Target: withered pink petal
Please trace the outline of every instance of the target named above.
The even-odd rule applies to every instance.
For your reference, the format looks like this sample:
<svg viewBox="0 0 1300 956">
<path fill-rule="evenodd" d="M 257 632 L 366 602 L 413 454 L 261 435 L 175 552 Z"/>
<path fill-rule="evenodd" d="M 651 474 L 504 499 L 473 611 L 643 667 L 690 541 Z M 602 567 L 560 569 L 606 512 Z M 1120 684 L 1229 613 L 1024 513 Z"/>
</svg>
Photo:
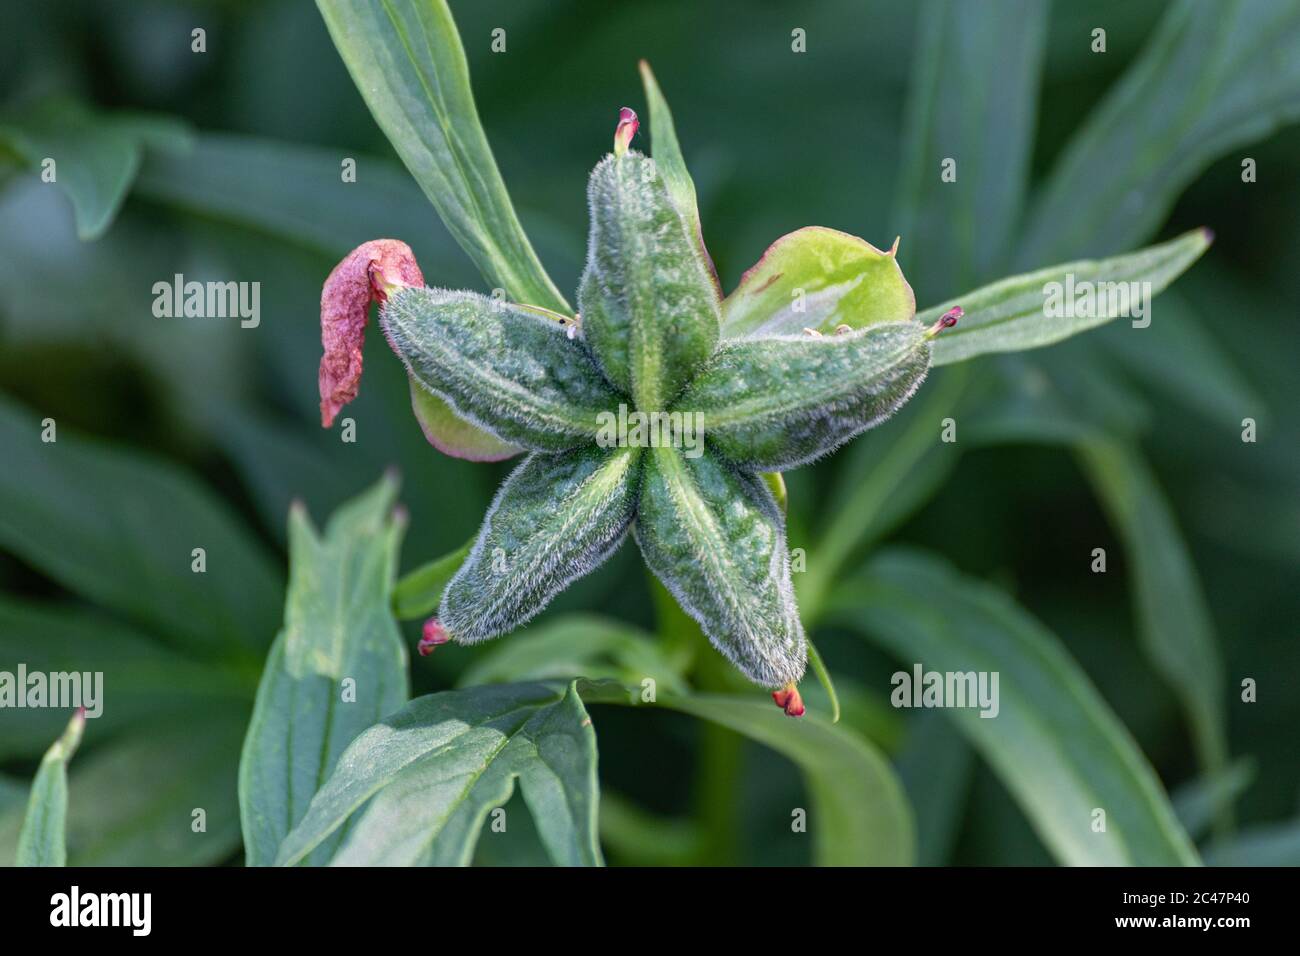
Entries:
<svg viewBox="0 0 1300 956">
<path fill-rule="evenodd" d="M 321 319 L 323 354 L 319 371 L 322 426 L 330 427 L 341 408 L 356 397 L 362 372 L 362 348 L 370 303 L 386 299 L 386 289 L 401 285 L 424 285 L 423 276 L 409 247 L 399 240 L 379 239 L 367 242 L 356 248 L 333 269 L 323 286 L 321 300 Z"/>
</svg>

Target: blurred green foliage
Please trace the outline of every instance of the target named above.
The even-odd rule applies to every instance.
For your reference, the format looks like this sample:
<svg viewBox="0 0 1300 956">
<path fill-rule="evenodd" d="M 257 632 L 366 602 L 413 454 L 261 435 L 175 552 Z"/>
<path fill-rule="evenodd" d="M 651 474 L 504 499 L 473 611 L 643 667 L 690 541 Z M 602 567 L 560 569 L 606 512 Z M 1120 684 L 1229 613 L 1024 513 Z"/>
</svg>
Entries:
<svg viewBox="0 0 1300 956">
<path fill-rule="evenodd" d="M 828 0 L 794 10 L 774 0 L 613 4 L 584 0 L 453 2 L 484 127 L 524 228 L 559 289 L 575 289 L 584 249 L 586 173 L 607 145 L 619 105 L 643 106 L 636 61 L 648 58 L 669 101 L 696 188 L 706 240 L 727 292 L 774 238 L 808 224 L 832 226 L 886 247 L 901 233 L 901 259 L 922 309 L 1013 271 L 1120 252 L 1204 225 L 1218 234 L 1213 250 L 1155 304 L 1151 328 L 1135 333 L 1122 323 L 1051 349 L 940 370 L 905 414 L 832 459 L 788 475 L 792 545 L 823 540 L 835 568 L 816 588 L 829 595 L 882 540 L 925 547 L 1006 590 L 1054 632 L 1149 759 L 1212 863 L 1261 857 L 1294 863 L 1300 666 L 1292 622 L 1300 615 L 1300 429 L 1295 419 L 1294 303 L 1300 293 L 1300 156 L 1297 3 L 1134 3 L 914 4 Z M 450 460 L 427 446 L 410 411 L 404 372 L 372 335 L 352 445 L 317 426 L 318 289 L 333 262 L 362 240 L 391 235 L 411 244 L 431 285 L 486 288 L 371 119 L 313 5 L 301 0 L 2 3 L 0 25 L 0 667 L 105 669 L 115 716 L 90 723 L 69 777 L 68 861 L 222 863 L 239 857 L 235 767 L 263 656 L 279 627 L 289 502 L 300 499 L 318 521 L 396 464 L 410 515 L 404 570 L 456 548 L 472 533 L 507 467 Z M 599 708 L 602 839 L 612 862 L 786 863 L 811 859 L 809 842 L 789 830 L 789 807 L 807 805 L 793 762 L 713 724 Z M 915 812 L 921 862 L 1009 864 L 1049 860 L 1043 841 L 999 781 L 941 719 L 887 708 L 891 659 L 836 618 L 815 634 L 846 701 L 845 724 L 893 757 Z M 23 790 L 66 715 L 0 713 L 0 861 L 16 846 Z M 546 619 L 582 609 L 652 630 L 660 601 L 628 549 L 558 599 Z M 262 322 L 154 318 L 152 286 L 173 276 L 261 282 Z M 78 136 L 103 167 L 63 193 L 27 171 L 38 125 L 49 136 Z M 450 688 L 484 651 L 447 647 L 411 668 L 416 693 Z M 486 862 L 536 860 L 538 840 L 524 828 L 478 852 Z M 919 440 L 960 401 L 972 416 L 955 449 Z M 929 165 L 958 148 L 979 151 L 948 194 Z M 208 547 L 208 570 L 197 586 L 187 567 L 192 541 Z M 689 647 L 706 690 L 736 690 Z M 207 808 L 208 833 L 191 839 L 190 811 Z M 38 445 L 41 419 L 57 421 L 57 445 Z M 1259 703 L 1240 702 L 1242 679 L 1259 681 Z M 340 182 L 341 158 L 357 159 L 357 184 Z M 1227 755 L 1251 759 L 1254 775 L 1224 768 Z M 1107 574 L 1088 571 L 1095 547 L 1108 552 Z M 1259 441 L 1240 441 L 1245 417 L 1258 420 Z M 190 52 L 193 28 L 206 29 L 207 53 Z M 806 30 L 807 53 L 791 53 L 792 28 Z M 495 27 L 506 29 L 506 53 L 489 49 Z M 1107 30 L 1106 53 L 1090 50 L 1097 26 Z M 1242 182 L 1245 157 L 1256 161 L 1257 181 Z M 1232 843 L 1231 802 L 1244 841 Z"/>
</svg>

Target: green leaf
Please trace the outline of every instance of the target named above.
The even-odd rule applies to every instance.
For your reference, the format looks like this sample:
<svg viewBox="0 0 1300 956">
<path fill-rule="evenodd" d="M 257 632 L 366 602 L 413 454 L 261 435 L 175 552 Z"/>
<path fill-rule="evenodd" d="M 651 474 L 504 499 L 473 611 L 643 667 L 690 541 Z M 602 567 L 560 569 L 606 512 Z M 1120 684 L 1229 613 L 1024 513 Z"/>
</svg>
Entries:
<svg viewBox="0 0 1300 956">
<path fill-rule="evenodd" d="M 81 740 L 86 720 L 85 711 L 78 711 L 69 722 L 63 734 L 49 749 L 42 760 L 32 787 L 24 823 L 18 840 L 16 861 L 18 866 L 65 866 L 67 862 L 66 839 L 66 819 L 68 803 L 67 767 Z"/>
<path fill-rule="evenodd" d="M 653 158 L 667 188 L 670 198 L 686 223 L 689 232 L 695 239 L 714 285 L 720 294 L 716 272 L 705 246 L 694 184 L 681 152 L 671 112 L 648 62 L 641 59 L 639 67 L 649 111 L 649 121 Z"/>
<path fill-rule="evenodd" d="M 753 682 L 768 687 L 780 687 L 803 677 L 806 653 L 805 636 L 794 599 L 783 517 L 762 479 L 734 471 L 708 454 L 691 460 L 675 449 L 660 447 L 648 450 L 635 532 L 647 565 L 701 627 L 714 646 Z"/>
<path fill-rule="evenodd" d="M 592 441 L 597 436 L 600 414 L 616 406 L 620 397 L 604 382 L 580 341 L 569 340 L 564 326 L 513 305 L 472 293 L 403 286 L 389 295 L 380 312 L 380 322 L 392 347 L 421 386 L 449 402 L 456 413 L 505 441 L 534 450 L 561 450 Z"/>
<path fill-rule="evenodd" d="M 1063 443 L 1074 449 L 1084 472 L 1130 556 L 1129 573 L 1138 620 L 1138 638 L 1144 654 L 1177 695 L 1188 720 L 1200 765 L 1211 774 L 1221 771 L 1227 760 L 1226 719 L 1223 704 L 1224 672 L 1213 624 L 1187 545 L 1182 538 L 1169 503 L 1139 449 L 1127 440 L 1110 437 L 1107 431 L 1092 424 L 1054 392 L 1040 390 L 1032 403 L 980 411 L 966 433 L 977 443 L 1017 441 Z"/>
<path fill-rule="evenodd" d="M 863 431 L 885 420 L 913 395 L 929 368 L 929 346 L 924 330 L 912 321 L 872 326 L 856 332 L 820 337 L 794 336 L 726 341 L 710 364 L 674 406 L 674 411 L 697 417 L 711 448 L 745 469 L 782 472 L 806 464 L 828 454 Z"/>
<path fill-rule="evenodd" d="M 666 817 L 643 810 L 627 799 L 606 789 L 601 795 L 600 816 L 600 835 L 616 864 L 625 860 L 632 865 L 649 866 L 688 866 L 698 852 L 701 838 L 698 826 L 693 819 Z"/>
<path fill-rule="evenodd" d="M 317 0 L 334 43 L 379 126 L 437 210 L 445 225 L 494 287 L 502 287 L 513 299 L 570 314 L 570 308 L 543 268 L 517 218 L 476 112 L 464 50 L 446 0 L 367 0 Z"/>
<path fill-rule="evenodd" d="M 539 681 L 582 677 L 593 680 L 609 678 L 639 689 L 644 679 L 653 679 L 657 687 L 671 693 L 684 693 L 686 689 L 679 661 L 669 659 L 650 636 L 626 624 L 594 615 L 570 613 L 526 633 L 501 642 L 490 651 L 477 656 L 458 681 L 458 687 L 468 687 L 492 683 Z"/>
<path fill-rule="evenodd" d="M 1042 64 L 1050 5 L 1039 0 L 1014 0 L 992 4 L 932 0 L 922 6 L 910 88 L 896 220 L 909 274 L 928 302 L 956 292 L 999 272 L 1006 260 L 1028 181 Z M 945 162 L 955 162 L 954 177 L 943 177 Z"/>
<path fill-rule="evenodd" d="M 153 639 L 102 614 L 84 608 L 19 600 L 0 594 L 0 672 L 18 675 L 20 666 L 29 674 L 79 673 L 82 698 L 69 704 L 86 706 L 100 740 L 145 721 L 159 720 L 202 703 L 209 706 L 241 705 L 250 698 L 255 685 L 250 677 L 218 662 L 190 660 L 169 650 Z M 0 736 L 0 759 L 40 755 L 66 723 L 66 713 L 53 707 L 28 707 L 3 710 L 4 735 Z"/>
<path fill-rule="evenodd" d="M 591 173 L 588 196 L 591 220 L 587 264 L 578 293 L 583 332 L 609 382 L 632 396 L 640 411 L 662 411 L 712 354 L 719 338 L 719 307 L 717 294 L 684 216 L 674 205 L 655 163 L 634 150 L 619 156 L 608 155 Z"/>
<path fill-rule="evenodd" d="M 158 460 L 76 437 L 63 422 L 56 423 L 55 441 L 42 441 L 46 427 L 38 418 L 5 401 L 0 401 L 0 447 L 5 448 L 5 467 L 0 470 L 0 545 L 69 589 L 143 623 L 171 645 L 188 647 L 205 654 L 259 655 L 273 632 L 282 588 L 279 571 L 229 508 L 186 474 Z M 204 548 L 206 571 L 196 574 L 194 548 Z"/>
<path fill-rule="evenodd" d="M 247 865 L 271 865 L 283 839 L 306 812 L 312 796 L 328 777 L 342 751 L 358 734 L 408 700 L 407 653 L 388 603 L 406 520 L 394 516 L 397 480 L 388 478 L 337 511 L 320 537 L 300 505 L 290 512 L 290 581 L 286 599 L 284 629 L 272 644 L 245 741 L 239 771 L 239 795 Z M 328 859 L 328 848 L 322 848 L 316 862 Z"/>
<path fill-rule="evenodd" d="M 177 122 L 159 117 L 145 117 L 128 114 L 96 114 L 72 102 L 58 101 L 42 103 L 23 116 L 0 121 L 0 142 L 12 148 L 30 168 L 44 176 L 50 173 L 72 202 L 79 239 L 95 240 L 108 230 L 135 179 L 146 142 L 176 149 L 185 143 L 185 128 Z"/>
<path fill-rule="evenodd" d="M 67 825 L 68 863 L 72 866 L 199 866 L 225 862 L 239 847 L 239 815 L 235 784 L 240 742 L 248 717 L 247 706 L 204 705 L 194 710 L 143 723 L 138 730 L 80 757 L 70 773 Z M 13 850 L 19 821 L 0 817 L 0 860 Z M 205 829 L 199 829 L 199 809 Z"/>
<path fill-rule="evenodd" d="M 756 264 L 744 273 L 737 287 L 722 303 L 722 330 L 726 337 L 792 335 L 809 328 L 829 334 L 844 324 L 855 330 L 872 324 L 910 321 L 916 313 L 912 289 L 900 269 L 893 250 L 883 252 L 860 238 L 825 227 L 811 226 L 787 234 L 772 244 Z"/>
<path fill-rule="evenodd" d="M 1117 295 L 1102 294 L 1110 283 L 1149 283 L 1149 291 L 1142 300 L 1149 311 L 1150 299 L 1169 285 L 1207 250 L 1211 240 L 1208 231 L 1197 229 L 1165 243 L 1109 259 L 1081 261 L 1059 265 L 999 281 L 929 309 L 917 317 L 923 325 L 931 323 L 956 304 L 966 312 L 956 325 L 938 336 L 932 346 L 934 366 L 963 361 L 985 353 L 1022 351 L 1048 345 L 1118 318 L 1122 301 Z M 1093 306 L 1074 316 L 1051 314 L 1067 309 L 1066 294 L 1069 289 L 1081 290 L 1089 288 L 1099 291 Z M 1063 303 L 1060 311 L 1055 308 L 1058 299 Z"/>
<path fill-rule="evenodd" d="M 1239 428 L 1243 409 L 1258 410 L 1257 420 L 1264 420 L 1267 403 L 1243 370 L 1236 366 L 1202 320 L 1207 311 L 1203 302 L 1193 307 L 1190 297 L 1170 288 L 1161 297 L 1159 316 L 1141 337 L 1129 338 L 1123 325 L 1112 325 L 1095 337 L 1098 344 L 1137 381 L 1160 391 L 1184 407 L 1200 414 L 1209 422 L 1235 430 Z"/>
<path fill-rule="evenodd" d="M 1184 828 L 1192 838 L 1198 839 L 1205 834 L 1216 820 L 1231 818 L 1233 805 L 1246 791 L 1256 779 L 1257 769 L 1254 759 L 1243 758 L 1233 762 L 1221 771 L 1197 778 L 1181 786 L 1171 794 L 1172 804 Z"/>
<path fill-rule="evenodd" d="M 521 463 L 502 486 L 487 515 L 471 553 L 448 584 L 440 608 L 440 621 L 452 638 L 462 643 L 474 643 L 512 631 L 539 613 L 556 594 L 603 563 L 624 538 L 635 512 L 640 470 L 641 449 L 625 448 L 609 450 L 594 447 L 561 455 L 532 455 Z"/>
<path fill-rule="evenodd" d="M 823 866 L 907 866 L 914 861 L 914 831 L 912 815 L 900 783 L 887 762 L 874 747 L 856 735 L 811 716 L 791 720 L 771 704 L 717 695 L 677 696 L 661 695 L 658 705 L 725 726 L 775 750 L 795 763 L 801 769 L 811 801 L 808 817 L 814 838 L 814 863 Z"/>
<path fill-rule="evenodd" d="M 429 215 L 419 189 L 400 165 L 384 158 L 348 153 L 356 163 L 357 179 L 349 183 L 341 177 L 340 150 L 318 148 L 235 134 L 204 132 L 197 135 L 192 149 L 184 153 L 153 152 L 145 157 L 134 194 L 196 214 L 256 230 L 338 258 L 376 236 L 395 236 L 410 245 L 422 262 L 435 262 L 440 283 L 466 286 L 477 279 L 449 237 Z"/>
<path fill-rule="evenodd" d="M 393 592 L 393 608 L 395 616 L 402 620 L 426 617 L 435 610 L 447 584 L 467 558 L 477 536 L 458 549 L 431 561 L 402 576 L 398 581 Z"/>
<path fill-rule="evenodd" d="M 282 844 L 278 863 L 296 864 L 353 816 L 344 841 L 332 862 L 339 865 L 468 865 L 483 824 L 492 810 L 509 800 L 517 778 L 544 845 L 553 862 L 562 865 L 600 865 L 601 859 L 596 829 L 598 796 L 595 735 L 581 700 L 572 686 L 536 683 L 487 686 L 423 696 L 360 735 L 342 755 L 333 774 L 314 798 L 306 817 Z"/>
<path fill-rule="evenodd" d="M 892 551 L 873 559 L 862 579 L 847 583 L 836 600 L 845 623 L 862 629 L 903 662 L 921 664 L 926 671 L 999 674 L 998 714 L 989 720 L 976 708 L 953 708 L 944 712 L 992 766 L 1047 846 L 1061 862 L 1072 865 L 1192 865 L 1198 862 L 1195 850 L 1179 824 L 1156 775 L 1128 733 L 1054 635 L 994 587 L 961 576 L 944 563 L 916 552 Z M 1094 810 L 1106 811 L 1106 831 L 1093 831 Z"/>
<path fill-rule="evenodd" d="M 1244 830 L 1230 842 L 1211 846 L 1205 853 L 1205 860 L 1208 866 L 1292 867 L 1300 866 L 1300 819 L 1256 826 Z"/>
<path fill-rule="evenodd" d="M 1294 5 L 1215 0 L 1185 0 L 1171 7 L 1145 49 L 1065 147 L 1032 210 L 1021 238 L 1021 265 L 1087 254 L 1113 254 L 1147 240 L 1166 218 L 1179 194 L 1211 161 L 1300 118 L 1300 9 Z"/>
<path fill-rule="evenodd" d="M 810 638 L 807 642 L 808 661 L 827 696 L 832 725 L 838 723 L 841 717 L 841 704 L 831 675 L 819 652 Z"/>
<path fill-rule="evenodd" d="M 1223 696 L 1225 684 L 1224 668 L 1208 607 L 1187 546 L 1182 538 L 1169 503 L 1140 453 L 1124 443 L 1098 437 L 1075 446 L 1086 474 L 1124 544 L 1131 566 L 1130 576 L 1143 650 L 1177 695 L 1190 722 L 1200 762 L 1208 771 L 1215 772 L 1226 764 L 1227 744 Z"/>
<path fill-rule="evenodd" d="M 918 866 L 941 866 L 951 863 L 951 854 L 959 836 L 969 796 L 974 766 L 973 752 L 962 736 L 954 731 L 950 722 L 933 712 L 923 712 L 908 721 L 906 737 L 895 759 L 895 767 L 904 786 L 916 818 Z"/>
</svg>

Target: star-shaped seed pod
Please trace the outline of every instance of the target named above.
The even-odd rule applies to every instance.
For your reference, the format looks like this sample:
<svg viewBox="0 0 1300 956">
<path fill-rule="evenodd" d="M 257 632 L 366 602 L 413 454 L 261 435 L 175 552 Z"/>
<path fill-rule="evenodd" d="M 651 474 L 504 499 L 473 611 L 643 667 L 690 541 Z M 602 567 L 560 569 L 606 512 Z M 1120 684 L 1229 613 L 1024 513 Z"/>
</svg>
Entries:
<svg viewBox="0 0 1300 956">
<path fill-rule="evenodd" d="M 794 594 L 783 512 L 763 476 L 816 461 L 895 412 L 920 386 L 930 365 L 929 339 L 961 313 L 956 309 L 930 330 L 915 322 L 912 295 L 891 253 L 832 230 L 803 230 L 774 244 L 729 299 L 728 335 L 723 335 L 723 304 L 704 244 L 650 158 L 628 147 L 636 128 L 635 113 L 622 111 L 613 151 L 590 174 L 588 259 L 578 292 L 579 316 L 565 316 L 479 294 L 425 287 L 408 247 L 394 240 L 375 240 L 355 250 L 330 276 L 323 293 L 322 415 L 326 425 L 358 388 L 361 334 L 370 300 L 379 301 L 379 324 L 416 386 L 510 452 L 521 447 L 527 455 L 497 492 L 469 556 L 444 590 L 437 620 L 425 629 L 429 647 L 450 639 L 468 645 L 511 632 L 538 614 L 557 593 L 604 562 L 631 530 L 648 565 L 719 650 L 793 716 L 804 712 L 795 686 L 804 673 L 808 649 Z M 834 262 L 819 261 L 824 286 L 792 289 L 810 242 L 818 259 L 864 257 L 896 274 L 890 307 L 880 314 L 865 291 L 861 268 L 837 284 Z"/>
</svg>

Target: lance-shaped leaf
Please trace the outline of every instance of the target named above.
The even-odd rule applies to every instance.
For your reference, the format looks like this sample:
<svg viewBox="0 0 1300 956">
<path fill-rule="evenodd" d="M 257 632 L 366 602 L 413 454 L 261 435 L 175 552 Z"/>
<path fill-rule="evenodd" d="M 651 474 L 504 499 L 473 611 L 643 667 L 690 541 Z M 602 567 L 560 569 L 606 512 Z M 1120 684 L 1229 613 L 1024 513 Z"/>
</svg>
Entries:
<svg viewBox="0 0 1300 956">
<path fill-rule="evenodd" d="M 564 311 L 569 309 L 538 259 L 516 215 L 477 114 L 465 54 L 446 0 L 415 2 L 357 2 L 353 0 L 317 0 L 333 42 L 380 127 L 436 209 L 449 230 L 493 285 L 504 288 L 513 299 Z"/>
<path fill-rule="evenodd" d="M 23 163 L 61 186 L 72 202 L 78 237 L 84 240 L 98 239 L 110 227 L 137 175 L 145 145 L 182 152 L 189 144 L 187 128 L 171 118 L 126 113 L 98 114 L 73 101 L 54 99 L 41 102 L 20 116 L 0 118 L 0 146 L 14 153 Z"/>
<path fill-rule="evenodd" d="M 591 217 L 588 259 L 579 292 L 583 330 L 603 371 L 614 385 L 632 395 L 640 411 L 662 411 L 712 353 L 719 337 L 719 308 L 716 292 L 688 224 L 671 200 L 663 179 L 652 160 L 631 150 L 620 156 L 608 156 L 592 171 L 588 193 Z"/>
<path fill-rule="evenodd" d="M 754 682 L 767 687 L 780 687 L 802 678 L 806 657 L 806 643 L 793 593 L 783 517 L 762 478 L 734 470 L 708 454 L 689 460 L 678 449 L 659 447 L 648 452 L 634 533 L 649 567 L 702 628 L 716 648 Z"/>
<path fill-rule="evenodd" d="M 714 695 L 664 695 L 660 698 L 659 705 L 725 726 L 782 754 L 799 767 L 812 803 L 813 861 L 818 866 L 909 866 L 916 857 L 916 828 L 908 800 L 889 761 L 867 739 L 813 717 L 791 720 L 767 703 Z"/>
<path fill-rule="evenodd" d="M 70 866 L 203 866 L 221 863 L 238 850 L 240 839 L 235 779 L 241 738 L 248 721 L 248 707 L 205 701 L 193 708 L 160 715 L 138 733 L 123 735 L 76 759 L 69 774 L 66 823 L 68 860 Z M 17 841 L 15 819 L 0 815 L 0 860 L 11 860 Z M 206 830 L 194 830 L 196 808 L 204 811 Z"/>
<path fill-rule="evenodd" d="M 1063 148 L 1022 229 L 1019 261 L 1027 266 L 1086 253 L 1111 254 L 1143 242 L 1158 228 L 1185 187 L 1213 160 L 1271 135 L 1273 131 L 1300 118 L 1300 8 L 1296 4 L 1211 0 L 1185 0 L 1171 5 L 1143 50 Z"/>
<path fill-rule="evenodd" d="M 468 865 L 488 813 L 507 802 L 518 779 L 542 843 L 553 861 L 562 865 L 598 865 L 602 862 L 596 832 L 598 793 L 595 734 L 580 697 L 570 685 L 534 683 L 479 687 L 421 697 L 360 735 L 342 755 L 333 774 L 313 799 L 308 814 L 283 843 L 277 863 L 291 865 L 307 857 L 359 809 L 332 864 L 339 865 Z"/>
<path fill-rule="evenodd" d="M 965 360 L 985 353 L 1022 351 L 1048 345 L 1145 308 L 1149 320 L 1150 300 L 1190 267 L 1207 250 L 1213 237 L 1206 229 L 1196 229 L 1168 242 L 1112 258 L 1067 263 L 1002 280 L 926 310 L 918 318 L 923 325 L 932 322 L 956 304 L 966 312 L 955 327 L 944 332 L 933 344 L 933 364 L 937 366 Z"/>
<path fill-rule="evenodd" d="M 405 520 L 393 516 L 398 483 L 387 477 L 368 492 L 338 510 L 320 537 L 300 504 L 289 513 L 290 578 L 283 630 L 274 642 L 261 681 L 240 764 L 239 793 L 247 864 L 271 865 L 282 839 L 302 816 L 347 744 L 358 734 L 408 700 L 407 652 L 388 604 Z"/>
<path fill-rule="evenodd" d="M 675 411 L 694 416 L 712 448 L 744 468 L 776 472 L 798 467 L 830 452 L 854 436 L 888 417 L 910 398 L 924 378 L 929 365 L 929 348 L 925 330 L 913 321 L 872 326 L 861 331 L 821 337 L 791 336 L 729 341 L 678 402 Z"/>
<path fill-rule="evenodd" d="M 532 618 L 560 591 L 601 564 L 623 539 L 635 512 L 640 453 L 635 447 L 606 450 L 595 446 L 563 455 L 534 454 L 525 460 L 503 484 L 487 515 L 471 553 L 446 588 L 440 609 L 440 621 L 452 638 L 464 643 L 475 643 L 513 630 Z"/>
<path fill-rule="evenodd" d="M 966 3 L 961 0 L 926 0 L 919 8 L 894 220 L 906 244 L 902 255 L 912 280 L 930 302 L 1000 274 L 1014 236 L 1028 179 L 1050 5 L 1039 0 L 1005 0 L 995 3 Z M 949 167 L 958 175 L 940 175 Z"/>
<path fill-rule="evenodd" d="M 670 196 L 694 236 L 715 288 L 720 296 L 721 292 L 715 268 L 705 245 L 694 184 L 682 154 L 671 112 L 648 62 L 642 59 L 639 68 L 649 110 L 649 122 L 653 159 L 666 184 Z"/>
<path fill-rule="evenodd" d="M 25 819 L 19 836 L 17 850 L 17 866 L 66 866 L 66 821 L 68 802 L 67 765 L 77 748 L 84 730 L 86 718 L 83 708 L 75 713 L 64 732 L 45 754 L 32 786 Z"/>
<path fill-rule="evenodd" d="M 0 447 L 4 452 L 0 476 L 0 546 L 72 591 L 150 627 L 173 647 L 188 647 L 204 655 L 253 658 L 274 633 L 282 586 L 279 570 L 225 502 L 169 463 L 76 437 L 60 421 L 57 442 L 42 442 L 40 417 L 0 399 Z M 206 574 L 191 571 L 196 546 L 204 549 Z"/>
<path fill-rule="evenodd" d="M 771 245 L 757 263 L 744 273 L 737 287 L 722 303 L 723 333 L 728 337 L 798 334 L 806 327 L 829 334 L 844 324 L 855 330 L 872 324 L 911 320 L 915 313 L 915 297 L 898 264 L 894 249 L 883 251 L 857 237 L 828 228 L 812 226 L 785 235 Z"/>
<path fill-rule="evenodd" d="M 507 302 L 472 293 L 409 286 L 393 290 L 381 310 L 380 322 L 391 346 L 420 385 L 446 401 L 458 415 L 506 442 L 534 450 L 560 450 L 595 440 L 599 414 L 617 405 L 619 397 L 601 377 L 581 342 L 569 338 L 565 326 Z"/>
<path fill-rule="evenodd" d="M 1055 636 L 993 586 L 967 579 L 943 563 L 918 552 L 901 550 L 881 555 L 868 565 L 865 577 L 845 582 L 834 601 L 845 623 L 860 628 L 908 666 L 951 675 L 989 675 L 991 707 L 950 707 L 943 711 L 989 763 L 1059 861 L 1071 865 L 1196 865 L 1198 854 L 1177 819 L 1156 774 L 1118 718 Z M 1099 832 L 1095 826 L 1098 808 L 1105 811 L 1107 828 Z"/>
</svg>

